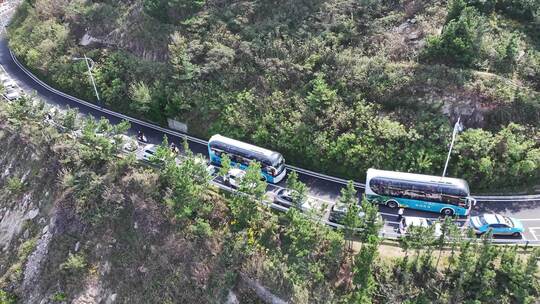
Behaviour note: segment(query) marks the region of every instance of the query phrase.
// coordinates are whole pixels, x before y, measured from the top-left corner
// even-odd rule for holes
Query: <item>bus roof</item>
[[[247,152],[251,152],[259,155],[267,159],[274,165],[278,163],[282,157],[280,153],[257,146],[237,140],[233,139],[217,134],[211,137],[208,142],[209,146],[215,146],[222,149],[234,147],[235,149],[239,149]]]
[[[461,188],[461,189],[465,189],[467,193],[470,193],[468,184],[464,179],[445,177],[428,175],[402,172],[381,170],[371,168],[367,170],[366,185],[373,177],[388,178],[402,180],[422,182],[423,183],[439,184],[446,185],[450,185]]]

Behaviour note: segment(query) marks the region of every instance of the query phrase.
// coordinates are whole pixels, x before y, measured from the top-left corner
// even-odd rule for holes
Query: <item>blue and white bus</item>
[[[387,205],[391,208],[403,207],[408,208],[440,213],[447,216],[457,215],[461,216],[465,216],[469,214],[472,207],[476,202],[470,195],[468,184],[465,180],[461,179],[436,176],[369,169],[367,173],[365,194],[368,200]]]
[[[217,134],[211,137],[208,142],[208,147],[209,157],[212,163],[219,166],[221,165],[221,157],[224,153],[228,154],[231,160],[231,165],[239,167],[241,169],[246,169],[251,161],[258,161],[261,165],[262,173],[268,182],[273,183],[278,183],[285,177],[286,171],[283,157],[280,153],[229,138]]]

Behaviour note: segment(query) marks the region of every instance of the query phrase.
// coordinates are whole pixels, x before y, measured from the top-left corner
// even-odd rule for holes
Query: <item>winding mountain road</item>
[[[172,130],[155,125],[151,123],[132,118],[75,98],[48,86],[27,71],[15,60],[10,51],[3,32],[0,41],[0,64],[8,75],[14,79],[25,92],[35,92],[37,97],[49,104],[62,108],[77,108],[83,115],[91,115],[97,118],[104,117],[108,119],[113,123],[117,123],[124,119],[129,120],[131,124],[130,135],[135,135],[138,130],[143,130],[150,143],[160,143],[166,134],[171,142],[181,143],[187,136],[190,149],[194,152],[207,155],[207,148],[204,140],[188,136]],[[526,229],[522,239],[540,243],[540,195],[535,196],[513,197],[481,197],[471,215],[487,212],[495,212],[518,218],[523,222]],[[305,170],[298,168],[300,180],[308,185],[310,196],[322,202],[333,203],[339,195],[340,190],[344,185],[344,180]],[[387,224],[385,229],[389,232],[395,230],[396,211],[381,205],[380,210]],[[429,218],[437,217],[437,214],[407,209],[405,215],[417,216]],[[268,191],[274,192],[281,187],[285,187],[285,181],[277,185],[268,185]],[[363,192],[363,184],[357,183],[359,195]],[[360,173],[358,178],[363,178],[364,173]],[[508,239],[517,242],[522,240]],[[5,20],[4,16],[0,16]]]

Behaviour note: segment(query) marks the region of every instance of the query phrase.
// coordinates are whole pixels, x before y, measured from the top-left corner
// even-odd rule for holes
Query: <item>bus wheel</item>
[[[386,204],[388,207],[393,209],[398,207],[398,203],[396,201],[392,200],[388,201],[387,200]]]
[[[441,214],[445,216],[453,216],[454,214],[454,210],[450,208],[445,208],[441,210]]]
[[[511,235],[514,237],[520,237],[521,235],[521,233],[517,232],[515,232]]]

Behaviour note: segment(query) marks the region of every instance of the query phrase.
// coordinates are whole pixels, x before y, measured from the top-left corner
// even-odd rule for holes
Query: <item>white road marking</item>
[[[538,238],[535,232],[533,231],[538,230],[540,230],[540,227],[530,227],[529,230],[532,235],[537,242],[538,240]]]
[[[536,219],[518,219],[516,220],[523,221],[540,221],[540,218]]]

